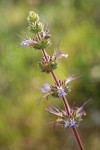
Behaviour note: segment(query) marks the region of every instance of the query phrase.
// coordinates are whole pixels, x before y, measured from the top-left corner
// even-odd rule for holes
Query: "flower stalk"
[[[54,97],[55,98],[60,97],[64,105],[65,109],[65,111],[57,108],[56,107],[52,108],[46,108],[46,110],[58,116],[58,118],[55,123],[56,126],[62,126],[66,128],[71,128],[72,130],[78,145],[80,150],[84,150],[84,148],[76,127],[78,127],[80,122],[81,120],[82,122],[82,117],[86,115],[85,110],[84,112],[84,107],[88,102],[89,100],[86,102],[80,107],[70,108],[69,104],[65,96],[67,96],[68,92],[72,91],[70,89],[69,82],[77,78],[78,77],[72,76],[65,79],[67,80],[62,81],[58,80],[58,79],[53,70],[57,68],[58,66],[59,60],[63,57],[67,58],[68,54],[64,54],[56,48],[54,51],[54,52],[53,56],[49,56],[45,50],[47,47],[51,45],[49,30],[48,29],[44,27],[43,23],[41,23],[38,14],[32,11],[30,11],[27,20],[29,24],[29,28],[28,28],[30,32],[34,33],[34,36],[36,37],[32,38],[26,39],[20,43],[21,46],[26,47],[31,47],[35,49],[35,50],[39,50],[42,52],[43,56],[42,60],[38,63],[39,66],[42,72],[49,73],[51,74],[54,80],[55,84],[56,85],[49,85],[48,83],[44,84],[44,86],[45,87],[41,88],[41,92],[46,93],[43,97],[38,99],[40,100],[43,98],[48,98],[49,96],[50,95]]]
[[[81,140],[77,130],[74,126],[72,129],[77,142],[79,146],[79,148],[80,150],[84,150],[84,148]],[[64,106],[68,115],[70,114],[70,107],[65,97],[60,98],[62,99]],[[59,85],[59,83],[57,78],[54,72],[52,70],[51,74],[54,80],[57,85],[58,87]],[[47,54],[45,51],[45,49],[42,49],[42,52],[46,60],[47,61],[48,61]]]

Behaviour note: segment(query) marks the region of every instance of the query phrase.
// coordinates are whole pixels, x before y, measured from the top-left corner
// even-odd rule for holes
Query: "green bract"
[[[38,22],[34,23],[30,23],[29,28],[30,32],[37,33],[41,32],[43,29],[43,24],[39,22],[37,23]]]
[[[29,23],[34,23],[40,20],[39,19],[38,13],[37,15],[34,11],[30,11],[29,14],[28,18],[27,19]]]
[[[58,98],[59,96],[58,95],[57,88],[55,87],[53,87],[51,91],[52,91],[52,94],[51,94],[54,98]]]
[[[35,46],[32,46],[36,49],[43,49],[52,44],[49,42],[51,41],[44,39],[40,41],[33,45]]]
[[[57,63],[55,62],[49,61],[48,63],[46,62],[39,62],[39,66],[42,72],[50,73],[51,71],[57,68]]]

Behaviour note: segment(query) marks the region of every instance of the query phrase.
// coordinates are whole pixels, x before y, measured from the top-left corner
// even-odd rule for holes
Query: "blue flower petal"
[[[64,89],[59,89],[58,92],[58,96],[61,97],[66,96],[68,94],[64,92]]]
[[[44,88],[41,89],[42,92],[45,93],[49,91],[50,89],[50,85],[46,83],[45,85],[44,83]]]
[[[66,128],[70,128],[77,127],[79,125],[74,121],[70,121],[72,122],[65,123],[64,126]]]
[[[25,41],[23,41],[19,44],[24,47],[28,47],[29,46],[27,42]]]

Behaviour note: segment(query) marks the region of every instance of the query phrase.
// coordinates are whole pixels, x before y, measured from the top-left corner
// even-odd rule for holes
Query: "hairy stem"
[[[80,137],[76,128],[74,128],[76,127],[72,128],[74,134],[77,142],[79,146],[80,150],[84,150],[83,145],[81,141]],[[70,107],[65,97],[63,97],[61,98],[65,107],[66,111],[69,116],[70,112]],[[51,74],[57,86],[59,86],[59,82],[54,72],[52,71],[51,70]],[[48,62],[48,57],[46,56],[48,56],[45,50],[46,49],[42,49],[42,52],[44,57],[47,62]]]

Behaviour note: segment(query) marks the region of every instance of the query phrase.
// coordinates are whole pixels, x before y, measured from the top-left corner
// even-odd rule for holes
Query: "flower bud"
[[[58,95],[57,88],[56,87],[52,87],[51,89],[52,93],[51,95],[55,98],[56,98],[60,97]]]
[[[57,63],[55,62],[49,61],[48,63],[43,61],[44,62],[39,62],[38,64],[42,72],[50,73],[51,71],[57,68]]]
[[[47,63],[45,63],[39,62],[38,64],[40,68],[41,71],[43,72],[50,73],[51,72],[50,68],[49,68]]]
[[[36,12],[30,11],[28,16],[27,20],[29,23],[33,23],[39,21],[39,17],[38,14],[34,13]]]
[[[34,23],[30,23],[29,28],[30,32],[37,33],[41,32],[43,29],[43,24],[39,22],[37,23],[38,22]]]
[[[40,41],[33,45],[35,46],[32,46],[36,49],[41,49],[45,48],[50,45],[51,45],[50,41],[45,39],[44,39]]]
[[[66,93],[71,92],[71,88],[68,84],[67,86],[64,86],[64,89]]]
[[[53,60],[50,64],[50,66],[52,69],[52,70],[56,69],[58,64],[56,63],[58,62],[53,62]]]

